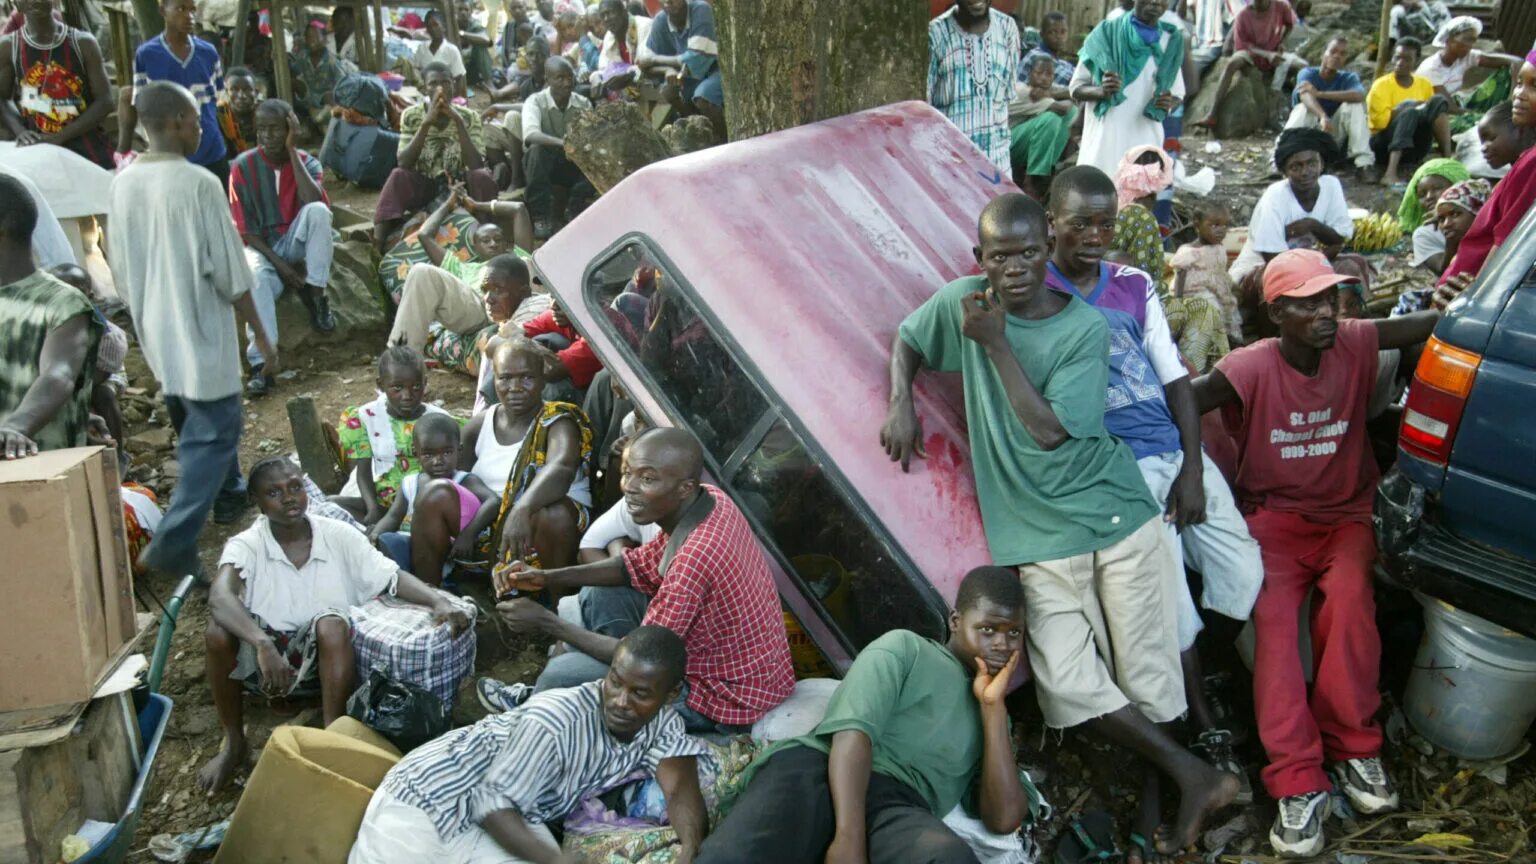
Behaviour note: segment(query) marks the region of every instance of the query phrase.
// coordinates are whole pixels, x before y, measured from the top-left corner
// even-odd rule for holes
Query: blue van
[[[1477,279],[1447,311],[1421,356],[1403,413],[1397,464],[1380,483],[1374,510],[1374,522],[1382,562],[1389,580],[1442,600],[1513,631],[1536,638],[1536,213],[1534,209],[1494,254]]]

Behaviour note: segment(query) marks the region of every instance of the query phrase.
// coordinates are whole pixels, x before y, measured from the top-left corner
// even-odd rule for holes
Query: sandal
[[[1102,810],[1089,810],[1082,813],[1070,821],[1068,829],[1058,841],[1054,859],[1057,864],[1088,864],[1092,862],[1115,864],[1124,860],[1123,853],[1116,847],[1113,818]]]
[[[1142,864],[1157,864],[1174,860],[1178,856],[1161,853],[1154,844],[1138,833],[1132,832],[1129,836],[1131,843],[1135,848],[1134,853],[1139,854]]]

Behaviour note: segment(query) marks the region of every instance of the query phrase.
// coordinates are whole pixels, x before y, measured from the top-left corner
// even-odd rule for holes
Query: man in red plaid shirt
[[[640,624],[665,626],[683,638],[689,656],[683,702],[677,706],[691,732],[734,732],[744,730],[787,697],[793,688],[793,674],[779,599],[766,560],[748,523],[726,493],[701,483],[703,451],[694,435],[676,428],[654,428],[639,435],[625,451],[621,484],[627,509],[637,524],[658,524],[662,532],[650,542],[603,561],[545,571],[524,568],[519,562],[495,575],[498,596],[512,590],[566,592],[579,587],[580,623],[566,620],[529,598],[500,602],[498,612],[513,629],[550,636],[567,644],[568,651],[553,658],[535,685],[505,684],[488,678],[478,682],[478,697],[489,711],[511,710],[535,692],[573,686],[604,677],[619,639]]]

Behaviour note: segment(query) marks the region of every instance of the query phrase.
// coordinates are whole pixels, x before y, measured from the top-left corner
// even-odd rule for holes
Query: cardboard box
[[[115,454],[99,446],[46,452],[30,458],[0,462],[0,587],[12,613],[8,625],[0,629],[0,713],[90,700],[98,684],[120,657],[120,649],[135,636],[133,596]]]

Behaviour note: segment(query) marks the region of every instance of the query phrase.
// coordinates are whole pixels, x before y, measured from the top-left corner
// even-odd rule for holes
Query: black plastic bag
[[[404,753],[449,731],[451,727],[451,718],[447,708],[436,695],[420,687],[393,679],[380,669],[373,669],[365,683],[354,692],[347,702],[347,714],[381,734]]]

